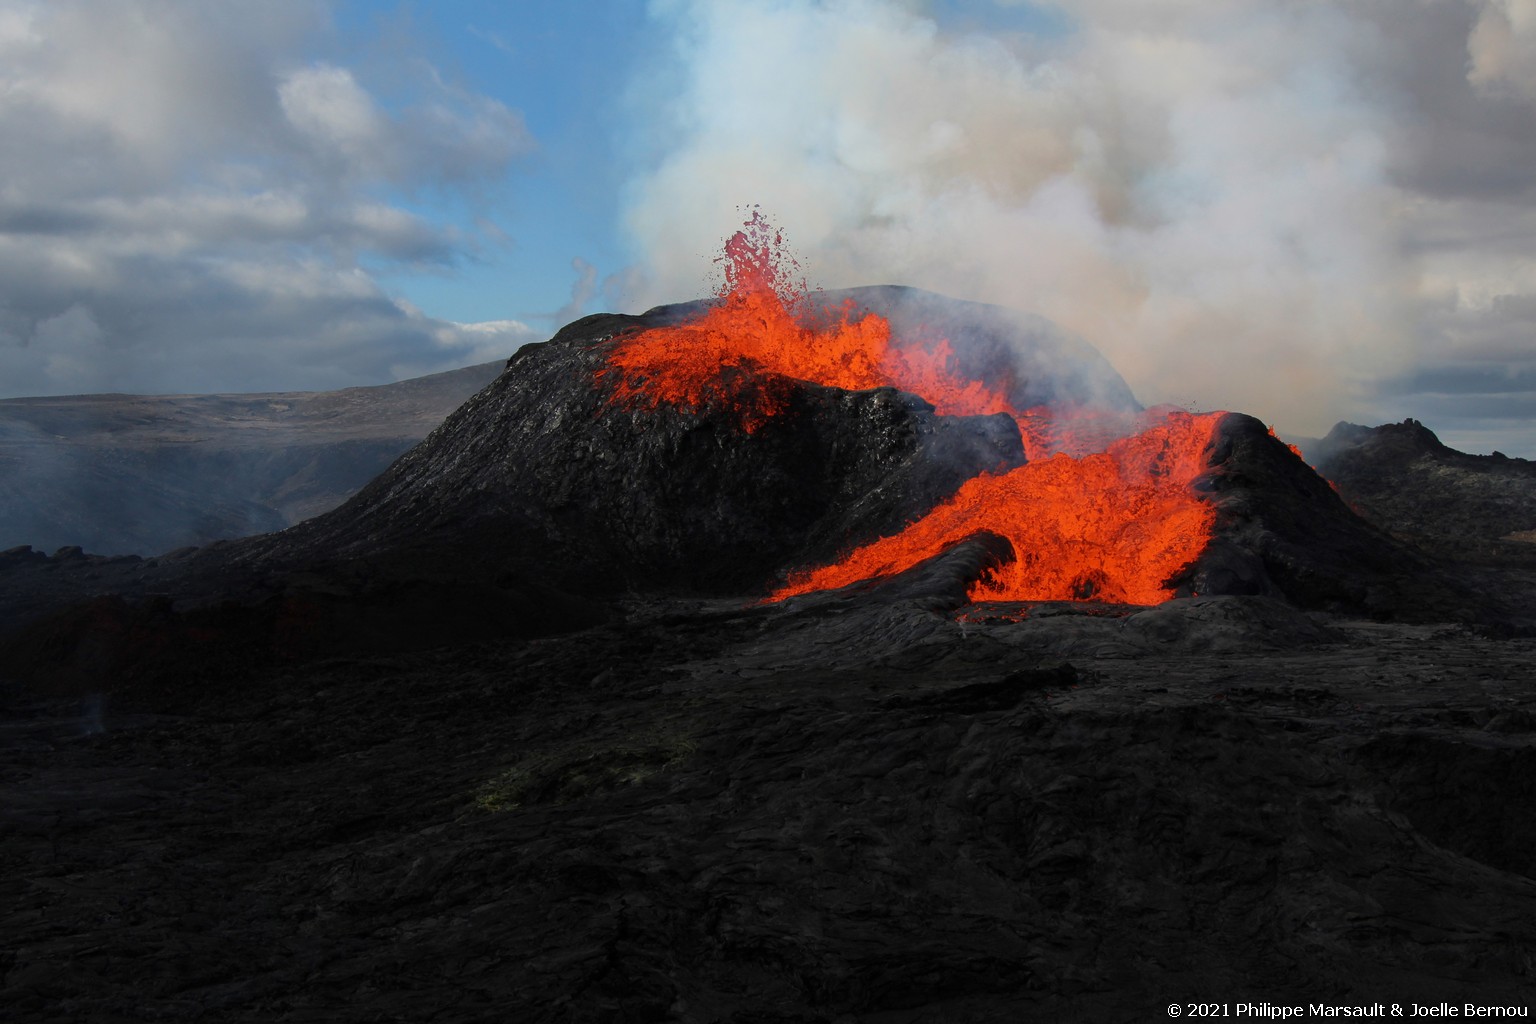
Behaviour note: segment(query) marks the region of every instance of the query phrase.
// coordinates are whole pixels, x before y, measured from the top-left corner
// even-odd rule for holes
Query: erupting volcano
[[[725,246],[722,288],[711,298],[629,314],[593,313],[514,353],[501,374],[344,506],[284,531],[166,566],[141,585],[170,591],[165,573],[197,580],[291,572],[316,564],[383,567],[379,572],[463,590],[471,580],[494,595],[519,578],[595,599],[640,594],[776,600],[898,575],[933,590],[947,610],[978,601],[1086,601],[1147,606],[1194,594],[1280,597],[1304,608],[1422,609],[1463,597],[1387,536],[1359,519],[1304,461],[1251,416],[1143,408],[1103,354],[1040,317],[891,284],[828,292],[807,290],[769,225],[757,215]],[[907,572],[937,557],[948,567],[934,575]]]
[[[585,317],[514,353],[498,376],[343,506],[279,532],[148,558],[0,550],[0,809],[11,942],[0,954],[0,1003],[35,1021],[205,1016],[230,1021],[381,1019],[580,1021],[1138,1020],[1170,997],[1309,999],[1528,1002],[1536,934],[1536,699],[1530,687],[1536,562],[1436,561],[1362,519],[1289,447],[1253,416],[1142,409],[1102,355],[1039,318],[895,285],[813,294],[786,279],[772,232],[757,218],[727,246],[724,289],[712,300]],[[1394,429],[1342,428],[1333,439],[1390,511],[1501,536],[1536,522],[1536,467],[1500,457],[1480,471],[1412,421]],[[1482,509],[1463,501],[1479,471],[1499,476]],[[975,606],[990,599],[1053,600],[1048,607]]]
[[[741,430],[751,433],[783,413],[794,381],[855,391],[888,386],[919,396],[943,416],[1007,415],[1018,429],[1027,463],[1003,472],[984,472],[964,482],[954,494],[901,532],[855,548],[830,565],[794,571],[772,600],[898,573],[978,532],[989,531],[1009,539],[1015,560],[972,585],[971,600],[1098,600],[1151,605],[1175,596],[1173,578],[1200,556],[1210,538],[1215,512],[1193,486],[1209,468],[1209,451],[1221,413],[1194,414],[1164,408],[1131,415],[1119,409],[1036,405],[1020,410],[1011,396],[1021,382],[1011,362],[982,375],[968,375],[958,366],[952,341],[924,328],[896,337],[888,319],[846,301],[829,309],[815,306],[782,249],[782,236],[758,212],[724,247],[724,282],[714,305],[682,323],[633,332],[618,339],[598,377],[612,380],[611,402],[630,408],[727,409]]]

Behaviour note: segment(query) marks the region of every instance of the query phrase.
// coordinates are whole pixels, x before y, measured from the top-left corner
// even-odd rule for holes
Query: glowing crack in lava
[[[1193,482],[1208,469],[1206,454],[1221,413],[1149,412],[1136,419],[1140,433],[1105,441],[1118,416],[1073,409],[1071,417],[1055,417],[1048,407],[1015,410],[1003,390],[952,371],[950,343],[894,340],[887,320],[870,312],[860,316],[849,306],[816,315],[806,311],[804,286],[789,281],[780,235],[758,213],[727,243],[722,261],[726,277],[716,303],[691,321],[619,337],[602,376],[615,375],[611,401],[629,407],[728,408],[745,431],[754,432],[782,411],[793,380],[856,390],[888,385],[921,396],[942,415],[1008,414],[1019,424],[1028,463],[1001,474],[980,474],[903,531],[856,548],[828,566],[794,572],[770,601],[897,573],[982,530],[1008,538],[1017,557],[971,585],[972,601],[1083,600],[1154,604],[1174,596],[1167,581],[1201,554],[1210,537],[1215,510],[1195,493]]]

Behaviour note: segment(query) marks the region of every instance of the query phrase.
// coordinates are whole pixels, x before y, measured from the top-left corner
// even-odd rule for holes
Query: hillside
[[[1536,561],[1536,482],[1536,462],[1495,453],[1485,456],[1462,453],[1443,444],[1432,430],[1414,419],[1372,427],[1340,422],[1324,439],[1308,446],[1307,455],[1358,513],[1382,528],[1427,550],[1453,557],[1500,561]]]

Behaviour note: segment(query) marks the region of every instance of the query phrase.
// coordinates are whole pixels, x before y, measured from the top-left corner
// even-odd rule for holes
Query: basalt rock
[[[1388,1005],[1527,1007],[1536,981],[1536,787],[1536,703],[1529,685],[1533,641],[1492,642],[1456,628],[1340,622],[1331,636],[1274,636],[1275,601],[1210,597],[1161,605],[1151,626],[1081,614],[965,626],[879,593],[794,608],[697,601],[637,606],[629,618],[563,637],[317,660],[238,678],[205,669],[197,691],[45,701],[0,698],[0,1003],[19,1021],[171,1020],[653,1022],[1122,1022],[1166,1019],[1169,1004]]]

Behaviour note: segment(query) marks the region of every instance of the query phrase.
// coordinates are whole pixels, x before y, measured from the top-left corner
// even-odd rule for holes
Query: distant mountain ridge
[[[501,371],[502,360],[384,385],[323,392],[149,396],[108,394],[0,400],[0,550],[26,545],[45,552],[72,545],[101,555],[151,555],[217,540],[279,530],[337,506],[370,481]]]
[[[1334,482],[1343,497],[1364,517],[1394,534],[1432,551],[1453,556],[1529,560],[1536,555],[1536,462],[1495,453],[1485,456],[1464,453],[1444,445],[1433,431],[1412,417],[1402,422],[1368,427],[1341,421],[1325,438],[1306,446],[1306,454],[1322,475]]]

